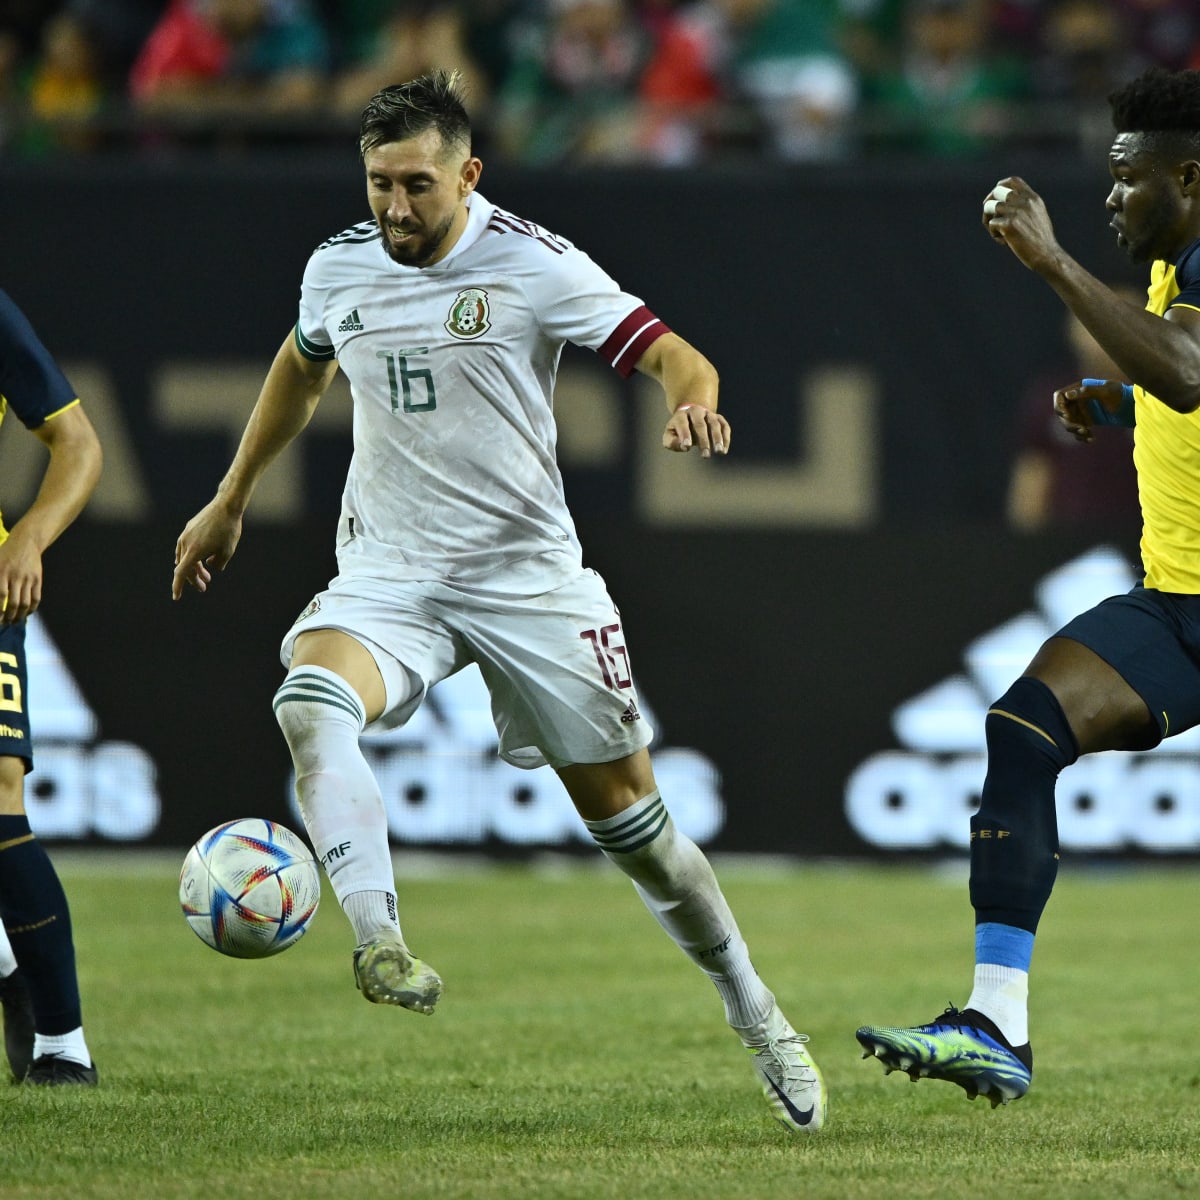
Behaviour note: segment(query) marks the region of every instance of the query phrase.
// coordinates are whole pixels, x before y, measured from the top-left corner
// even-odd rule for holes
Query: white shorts
[[[310,630],[333,627],[354,637],[373,655],[387,688],[384,712],[370,728],[381,731],[403,725],[420,706],[429,688],[472,662],[477,663],[489,691],[501,758],[522,768],[606,762],[628,756],[651,743],[653,731],[640,713],[619,615],[599,574],[584,568],[574,580],[539,596],[513,597],[467,593],[441,582],[386,582],[374,577],[339,576],[309,604],[282,641],[281,660],[289,668],[296,637]]]

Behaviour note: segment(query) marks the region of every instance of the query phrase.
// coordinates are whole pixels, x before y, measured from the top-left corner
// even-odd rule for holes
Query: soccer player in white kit
[[[351,382],[355,442],[337,534],[338,573],[287,632],[280,654],[288,671],[273,704],[294,761],[298,799],[310,838],[355,934],[354,977],[366,999],[431,1014],[442,992],[441,978],[402,939],[384,804],[358,742],[363,730],[395,727],[410,719],[431,686],[474,661],[489,688],[502,757],[520,767],[553,766],[600,850],[624,872],[666,932],[714,983],[776,1117],[791,1130],[815,1133],[825,1120],[826,1090],[820,1072],[757,973],[707,858],[673,823],[657,790],[618,613],[600,576],[585,567],[556,462],[552,391],[564,342],[591,347],[625,377],[638,370],[661,383],[670,412],[662,442],[667,450],[725,454],[731,430],[717,409],[718,378],[710,363],[568,241],[488,203],[476,189],[481,174],[455,72],[438,72],[378,92],[363,111],[359,141],[372,217],[319,245],[303,274],[299,319],[275,357],[234,459],[213,500],[187,524],[176,545],[173,597],[189,585],[202,593],[236,550],[251,493],[271,460],[302,431],[339,365]]]

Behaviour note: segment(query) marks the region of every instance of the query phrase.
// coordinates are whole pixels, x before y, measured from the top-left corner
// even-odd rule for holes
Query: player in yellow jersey
[[[1135,261],[1153,264],[1146,308],[1132,306],[1087,271],[1059,245],[1043,199],[1020,177],[1003,178],[983,201],[983,225],[990,236],[1048,284],[1132,383],[1080,380],[1054,392],[1054,409],[1068,430],[1088,442],[1097,424],[1133,425],[1142,520],[1143,583],[1073,619],[1042,646],[1025,672],[991,708],[986,719],[988,762],[980,809],[971,822],[971,897],[976,919],[975,983],[964,1010],[950,1009],[927,1025],[911,1028],[865,1026],[856,1035],[865,1052],[916,1078],[945,1079],[999,1104],[1026,1094],[1032,1074],[1027,1012],[1028,972],[1038,923],[1055,881],[1058,853],[1054,789],[1058,773],[1082,754],[1108,750],[1144,750],[1200,722],[1200,71],[1169,72],[1155,67],[1110,96],[1115,136],[1107,159],[1113,182],[1106,204],[1118,242]]]
[[[6,1052],[16,1079],[38,1085],[96,1084],[97,1073],[84,1037],[68,901],[50,859],[30,828],[24,805],[24,778],[33,761],[27,703],[25,632],[27,617],[38,609],[42,596],[42,554],[77,517],[95,487],[101,468],[101,448],[92,426],[67,380],[14,302],[0,290],[0,420],[9,409],[50,452],[36,499],[7,532],[0,522],[0,919],[0,1006],[4,1017]]]

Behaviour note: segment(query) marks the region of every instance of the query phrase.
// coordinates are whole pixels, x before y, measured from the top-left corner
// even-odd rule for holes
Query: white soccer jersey
[[[442,580],[473,590],[530,595],[556,587],[580,569],[581,553],[556,461],[552,390],[564,341],[592,348],[625,376],[667,327],[571,243],[492,205],[475,192],[465,231],[447,259],[422,269],[397,264],[385,253],[377,224],[366,221],[328,240],[311,255],[304,276],[296,335],[300,351],[313,361],[336,359],[350,381],[354,405],[353,455],[344,493],[337,548],[340,574],[396,580]]]

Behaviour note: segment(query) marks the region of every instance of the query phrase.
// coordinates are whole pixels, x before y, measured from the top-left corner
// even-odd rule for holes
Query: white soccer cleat
[[[825,1121],[827,1105],[827,1090],[820,1071],[806,1049],[808,1036],[797,1034],[784,1017],[778,1006],[774,1006],[766,1019],[755,1028],[738,1030],[743,1042],[753,1055],[754,1067],[764,1094],[777,1120],[792,1132],[815,1133],[821,1129]]]
[[[433,968],[413,956],[398,937],[381,935],[358,946],[354,951],[353,962],[356,985],[367,1000],[373,1003],[396,1005],[426,1015],[431,1014],[442,994],[443,986],[441,978]]]

